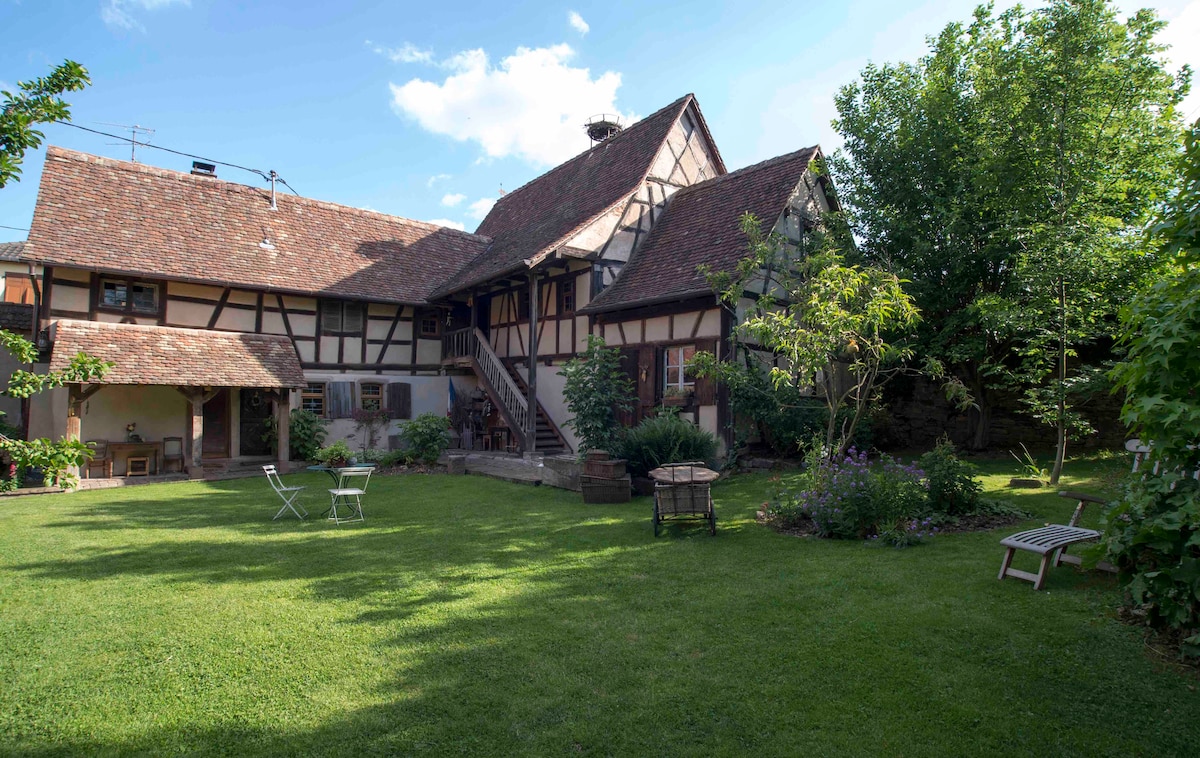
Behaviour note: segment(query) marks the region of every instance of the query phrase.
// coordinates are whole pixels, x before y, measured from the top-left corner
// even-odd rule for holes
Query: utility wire
[[[135,140],[125,136],[108,133],[79,125],[69,121],[59,120],[57,123],[92,133],[132,143],[136,145],[155,149],[209,163],[234,168],[256,174],[265,180],[270,181],[269,175],[265,172],[252,168],[191,154],[161,146]],[[277,176],[277,180],[298,196],[296,191],[282,179]]]
[[[26,228],[21,228],[4,225],[0,225],[0,228],[21,231],[30,231]]]

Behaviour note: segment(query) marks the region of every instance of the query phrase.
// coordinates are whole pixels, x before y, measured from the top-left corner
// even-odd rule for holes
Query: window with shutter
[[[323,335],[358,335],[363,332],[364,324],[364,307],[361,303],[336,301],[323,301],[321,307],[321,331]]]
[[[403,382],[392,382],[387,385],[387,408],[389,417],[393,419],[412,419],[411,385]]]
[[[327,397],[328,417],[334,419],[351,417],[353,408],[353,382],[330,382],[327,386]]]
[[[26,275],[14,274],[6,274],[4,282],[4,302],[15,303],[32,304],[33,300],[33,292],[31,283],[29,279]]]

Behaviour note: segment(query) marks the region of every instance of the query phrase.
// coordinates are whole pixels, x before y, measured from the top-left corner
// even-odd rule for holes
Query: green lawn
[[[1149,656],[1139,632],[1112,619],[1117,592],[1111,578],[1060,567],[1040,594],[1023,581],[997,582],[1003,532],[947,535],[907,551],[787,536],[759,527],[753,517],[769,486],[765,476],[739,477],[714,489],[721,522],[715,539],[697,525],[653,539],[648,498],[621,505],[583,505],[578,494],[469,477],[378,477],[371,482],[366,525],[269,520],[279,505],[263,480],[172,484],[0,501],[0,754],[169,754],[753,755],[1100,755],[1195,756],[1200,748],[1200,700],[1196,677]],[[1123,462],[1070,463],[1067,485],[1094,489],[1112,485]],[[1028,490],[1012,498],[1041,521],[1066,519],[1074,503]],[[1000,491],[1016,464],[995,463],[987,487]],[[323,474],[292,476],[323,494]]]

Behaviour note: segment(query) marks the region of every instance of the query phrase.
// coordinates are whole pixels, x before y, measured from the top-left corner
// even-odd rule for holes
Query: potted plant
[[[332,444],[319,450],[316,455],[317,461],[326,466],[333,468],[343,467],[354,458],[354,453],[347,444],[345,440],[338,440]]]

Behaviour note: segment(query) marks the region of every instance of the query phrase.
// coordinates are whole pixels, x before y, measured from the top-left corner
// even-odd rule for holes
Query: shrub
[[[657,416],[646,418],[637,426],[629,430],[617,448],[618,455],[628,461],[627,467],[634,476],[646,476],[649,471],[664,464],[691,461],[711,461],[715,459],[717,450],[717,440],[715,436],[695,425],[681,419],[674,413],[664,412]]]
[[[407,451],[413,460],[433,464],[449,445],[450,418],[430,412],[421,414],[406,423],[400,433],[401,438],[407,446]]]
[[[314,456],[316,460],[325,465],[330,465],[335,466],[345,464],[355,457],[355,453],[349,446],[345,440],[339,440],[326,447],[319,449]]]
[[[295,409],[291,411],[289,423],[289,460],[314,461],[327,436],[327,422],[312,412],[304,409]],[[275,448],[278,440],[277,418],[272,414],[266,421],[266,429],[262,436],[264,442]]]
[[[364,451],[374,449],[377,445],[380,432],[391,422],[388,412],[382,409],[353,409],[352,416],[355,423],[356,432],[360,435],[361,446]]]
[[[899,546],[911,544],[936,531],[923,516],[927,508],[927,491],[923,482],[924,472],[914,465],[902,465],[886,456],[876,464],[869,463],[866,453],[851,449],[845,459],[830,461],[824,458],[819,451],[810,456],[811,463],[806,486],[799,490],[778,492],[776,502],[768,506],[768,513],[786,527],[811,524],[819,536],[843,539],[876,539]]]
[[[727,376],[732,406],[739,417],[751,420],[755,425],[762,439],[777,456],[798,456],[816,436],[823,438],[826,432],[829,411],[823,400],[805,394],[793,383],[786,383],[776,386],[763,372],[751,367],[744,368]],[[861,418],[853,437],[853,445],[859,449],[869,449],[874,437],[873,411]],[[841,408],[838,420],[847,424],[853,414],[850,408]]]
[[[621,438],[621,428],[616,415],[632,408],[634,403],[634,386],[620,366],[620,355],[616,349],[606,349],[604,339],[589,334],[587,350],[580,356],[567,361],[559,373],[565,380],[563,395],[572,417],[565,425],[573,430],[580,439],[579,452],[581,456],[591,449],[616,450]]]
[[[294,460],[314,460],[317,452],[326,440],[327,434],[327,422],[312,412],[304,409],[296,409],[290,413],[289,428],[290,458]]]
[[[935,513],[957,516],[975,512],[978,506],[982,486],[974,477],[974,467],[960,460],[955,454],[953,444],[943,438],[936,447],[920,457],[919,465],[927,477],[929,507]]]

